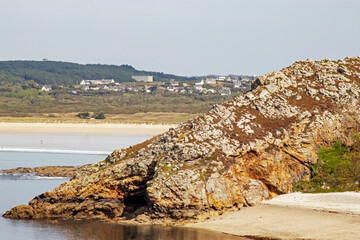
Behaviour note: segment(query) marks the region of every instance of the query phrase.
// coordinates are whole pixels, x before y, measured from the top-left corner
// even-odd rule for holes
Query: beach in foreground
[[[205,222],[188,224],[186,226],[204,229],[242,236],[258,236],[279,239],[325,239],[329,240],[346,239],[358,239],[360,235],[360,193],[349,192],[347,193],[311,194],[299,194],[299,193],[283,195],[254,207],[247,207],[243,208],[239,211],[226,213],[221,216],[211,218]]]
[[[101,124],[79,123],[20,123],[0,122],[0,133],[6,134],[19,133],[92,133],[115,134],[151,134],[153,135],[160,134],[168,130],[170,128],[178,126],[176,125],[162,125],[140,124]]]

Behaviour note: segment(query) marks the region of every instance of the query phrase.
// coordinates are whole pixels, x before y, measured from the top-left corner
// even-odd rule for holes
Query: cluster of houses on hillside
[[[101,90],[119,92],[134,92],[141,91],[146,93],[150,93],[154,91],[173,92],[183,93],[212,94],[231,95],[231,90],[246,90],[253,79],[251,78],[242,78],[238,76],[218,77],[210,77],[200,78],[195,82],[181,82],[173,80],[169,82],[157,86],[148,84],[153,83],[153,76],[131,76],[138,83],[130,87],[129,83],[125,84],[116,83],[113,79],[82,80],[80,83],[80,88],[84,91],[89,91],[87,90],[96,91]],[[42,89],[44,91],[51,91],[51,85],[44,85]],[[77,93],[76,91],[72,91],[73,94]],[[145,83],[140,85],[139,82]]]
[[[245,78],[228,76],[229,77],[219,77],[215,78],[209,77],[198,80],[194,85],[194,88],[196,92],[207,93],[214,93],[218,92],[222,95],[230,95],[231,93],[231,89],[240,89],[244,90],[248,88],[251,83],[253,79],[249,78]],[[227,86],[229,87],[221,87],[223,88],[217,90],[211,87],[217,86],[218,82],[224,83],[228,83]],[[204,87],[205,84],[208,87]]]

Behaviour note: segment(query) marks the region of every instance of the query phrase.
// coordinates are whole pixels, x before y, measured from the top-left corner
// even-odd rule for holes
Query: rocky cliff
[[[51,191],[37,196],[26,205],[17,206],[3,216],[11,218],[87,218],[120,221],[126,219],[135,219],[140,222],[171,220],[201,219],[226,211],[254,205],[279,194],[291,192],[293,183],[309,178],[310,174],[309,164],[317,162],[317,152],[320,146],[327,145],[338,139],[342,139],[343,143],[349,146],[353,144],[354,133],[358,133],[360,128],[360,57],[334,61],[326,59],[321,61],[300,61],[282,70],[269,73],[256,79],[252,86],[252,90],[226,103],[217,105],[208,113],[197,117],[161,135],[127,149],[116,150],[104,160],[90,166],[67,182]]]

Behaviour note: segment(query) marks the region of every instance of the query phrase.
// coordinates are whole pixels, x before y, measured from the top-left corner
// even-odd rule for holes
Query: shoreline
[[[254,207],[245,207],[238,211],[232,212],[227,212],[220,216],[212,217],[204,222],[196,223],[190,223],[183,225],[186,227],[209,230],[243,237],[249,237],[287,240],[290,239],[325,239],[329,240],[346,239],[357,239],[360,234],[360,213],[358,210],[360,207],[360,193],[354,192],[345,192],[343,193],[307,194],[294,193],[281,195]],[[348,211],[353,207],[354,211]],[[334,203],[329,206],[330,201]]]
[[[40,123],[0,122],[0,134],[12,134],[53,133],[85,133],[108,134],[141,134],[139,135],[150,134],[157,135],[165,132],[171,128],[177,127],[177,125],[162,125],[158,124],[154,125],[146,124],[124,124],[102,123],[97,124],[89,123]]]

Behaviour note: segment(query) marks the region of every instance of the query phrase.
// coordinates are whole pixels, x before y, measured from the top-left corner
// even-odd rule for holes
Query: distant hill
[[[194,78],[183,77],[170,74],[165,74],[160,72],[142,71],[137,70],[129,65],[112,65],[90,64],[81,64],[65,62],[49,61],[0,61],[0,83],[23,83],[26,81],[32,80],[40,84],[74,85],[79,83],[82,79],[113,79],[117,82],[126,82],[133,81],[131,78],[132,75],[151,75],[154,77],[154,81],[169,81],[172,79],[179,81],[193,80]]]

